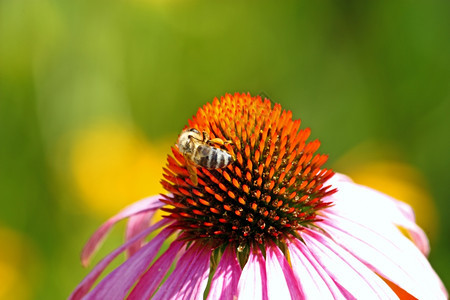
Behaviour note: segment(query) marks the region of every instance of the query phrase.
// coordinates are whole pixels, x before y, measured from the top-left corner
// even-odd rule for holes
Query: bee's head
[[[194,143],[192,139],[201,140],[202,140],[202,136],[200,132],[197,129],[193,128],[188,128],[184,130],[183,130],[178,139],[177,146],[179,150],[182,154],[188,154],[193,153],[194,149]]]

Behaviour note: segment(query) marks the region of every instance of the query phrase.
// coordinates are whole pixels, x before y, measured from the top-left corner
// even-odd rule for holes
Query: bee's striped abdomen
[[[210,169],[217,169],[222,168],[230,164],[233,160],[231,155],[226,151],[219,148],[214,147],[206,145],[199,145],[196,150],[193,156],[194,162],[198,165],[205,168]]]

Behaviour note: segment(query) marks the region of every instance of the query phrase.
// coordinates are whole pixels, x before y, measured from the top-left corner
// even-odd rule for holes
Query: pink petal
[[[106,237],[113,225],[119,221],[123,219],[139,213],[157,209],[165,205],[160,200],[161,196],[155,196],[149,197],[134,203],[129,206],[125,208],[116,215],[112,217],[107,221],[94,233],[86,244],[83,250],[81,255],[81,259],[83,266],[88,266],[90,259],[100,246]]]
[[[208,297],[209,300],[219,299],[226,300],[231,300],[236,299],[237,295],[237,290],[239,278],[242,271],[240,266],[237,260],[235,251],[231,247],[227,247],[224,252],[218,265],[216,271],[212,280],[211,285],[210,291]]]
[[[335,282],[349,293],[353,297],[357,299],[399,299],[396,295],[383,280],[349,253],[343,249],[324,234],[307,229],[303,231],[302,237],[313,255]]]
[[[127,241],[148,227],[153,216],[155,212],[153,209],[152,211],[139,213],[130,217],[127,223],[125,239]],[[141,239],[129,247],[128,252],[128,256],[132,256],[136,252],[142,247],[144,240],[145,239]]]
[[[397,200],[396,199],[392,199],[395,205],[403,215],[405,218],[400,218],[393,220],[395,224],[402,227],[407,230],[411,237],[413,241],[423,254],[427,256],[429,255],[430,248],[428,239],[424,231],[417,224],[415,219],[415,215],[412,207],[405,203]]]
[[[302,290],[304,299],[313,299],[311,300],[320,299],[346,299],[335,283],[312,255],[307,246],[298,240],[288,244],[292,267],[296,278],[301,290]]]
[[[69,297],[69,300],[76,300],[80,299],[85,295],[86,295],[105,268],[121,253],[125,250],[132,244],[142,238],[146,236],[155,230],[161,227],[170,223],[170,220],[161,220],[161,221],[151,226],[144,231],[137,235],[132,239],[125,243],[115,250],[109,254],[97,264],[94,268],[83,280],[77,287]]]
[[[268,296],[267,285],[268,283],[266,269],[264,259],[262,255],[258,250],[253,250],[257,253],[251,251],[248,260],[242,271],[241,277],[240,277],[238,285],[238,299],[246,300],[249,299],[258,299],[269,300]]]
[[[299,288],[295,276],[291,267],[279,248],[275,245],[267,247],[266,254],[266,273],[269,275],[267,287],[269,299],[303,299],[304,297]]]
[[[175,300],[182,299],[203,300],[203,296],[208,280],[210,264],[210,258],[212,251],[210,247],[199,244],[193,244],[179,260],[174,270],[168,278],[163,284],[154,296],[155,299],[171,299]]]
[[[186,244],[183,242],[174,241],[169,247],[144,274],[140,279],[130,294],[127,298],[129,300],[133,300],[150,299],[151,295],[153,294],[160,284],[162,280],[175,260],[182,246]]]
[[[415,223],[414,214],[410,206],[387,195],[367,187],[349,181],[339,180],[343,176],[338,176],[334,183],[334,187],[338,187],[338,192],[325,199],[327,201],[331,201],[334,205],[326,209],[332,211],[341,215],[351,217],[365,223],[371,222],[375,225],[381,222],[385,222],[405,228],[409,233],[418,247],[424,254],[428,254],[429,250],[429,245],[427,237],[421,228]],[[336,175],[327,182],[328,184]]]
[[[327,213],[324,219],[320,226],[340,245],[378,274],[389,280],[415,297],[421,299],[446,299],[447,295],[442,283],[421,252],[404,236],[397,230],[379,224],[379,227],[368,227],[351,220],[333,214]]]
[[[85,300],[94,299],[104,299],[115,300],[124,299],[130,289],[136,281],[148,267],[155,257],[159,250],[162,244],[174,231],[172,228],[165,228],[139,251],[133,256],[128,259],[122,264],[102,280],[85,298]]]

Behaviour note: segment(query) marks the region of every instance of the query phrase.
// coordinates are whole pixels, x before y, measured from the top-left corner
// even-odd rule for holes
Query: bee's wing
[[[195,165],[188,157],[184,156],[186,164],[186,167],[189,173],[190,178],[195,187],[198,183],[197,170],[197,169]]]

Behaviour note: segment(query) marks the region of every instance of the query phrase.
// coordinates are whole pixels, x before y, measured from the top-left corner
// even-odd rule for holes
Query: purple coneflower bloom
[[[223,145],[209,145],[231,154],[235,161],[221,168],[208,168],[196,165],[196,176],[192,176],[193,162],[183,155],[176,146],[172,147],[173,156],[169,156],[162,183],[169,194],[146,198],[126,208],[103,224],[89,240],[82,253],[82,263],[86,265],[113,225],[124,218],[128,218],[125,243],[104,258],[79,285],[69,299],[344,299],[396,299],[405,297],[423,299],[446,299],[447,295],[445,288],[425,257],[429,250],[427,237],[416,224],[412,209],[406,204],[374,190],[354,183],[347,177],[322,167],[328,156],[315,153],[321,144],[317,141],[307,142],[310,133],[309,129],[299,129],[301,120],[292,120],[292,113],[281,109],[280,104],[272,106],[269,100],[244,94],[234,94],[217,99],[201,108],[189,122],[189,128],[193,128],[211,139],[229,141]],[[125,251],[129,252],[129,258],[92,288],[102,272],[116,256]],[[156,224],[150,224],[151,218],[159,208],[169,214]],[[162,244],[172,236],[176,237],[167,250],[157,257]],[[145,237],[157,229],[162,229],[152,240],[145,242]],[[166,277],[173,264],[175,269]],[[400,229],[407,233],[407,238]]]

